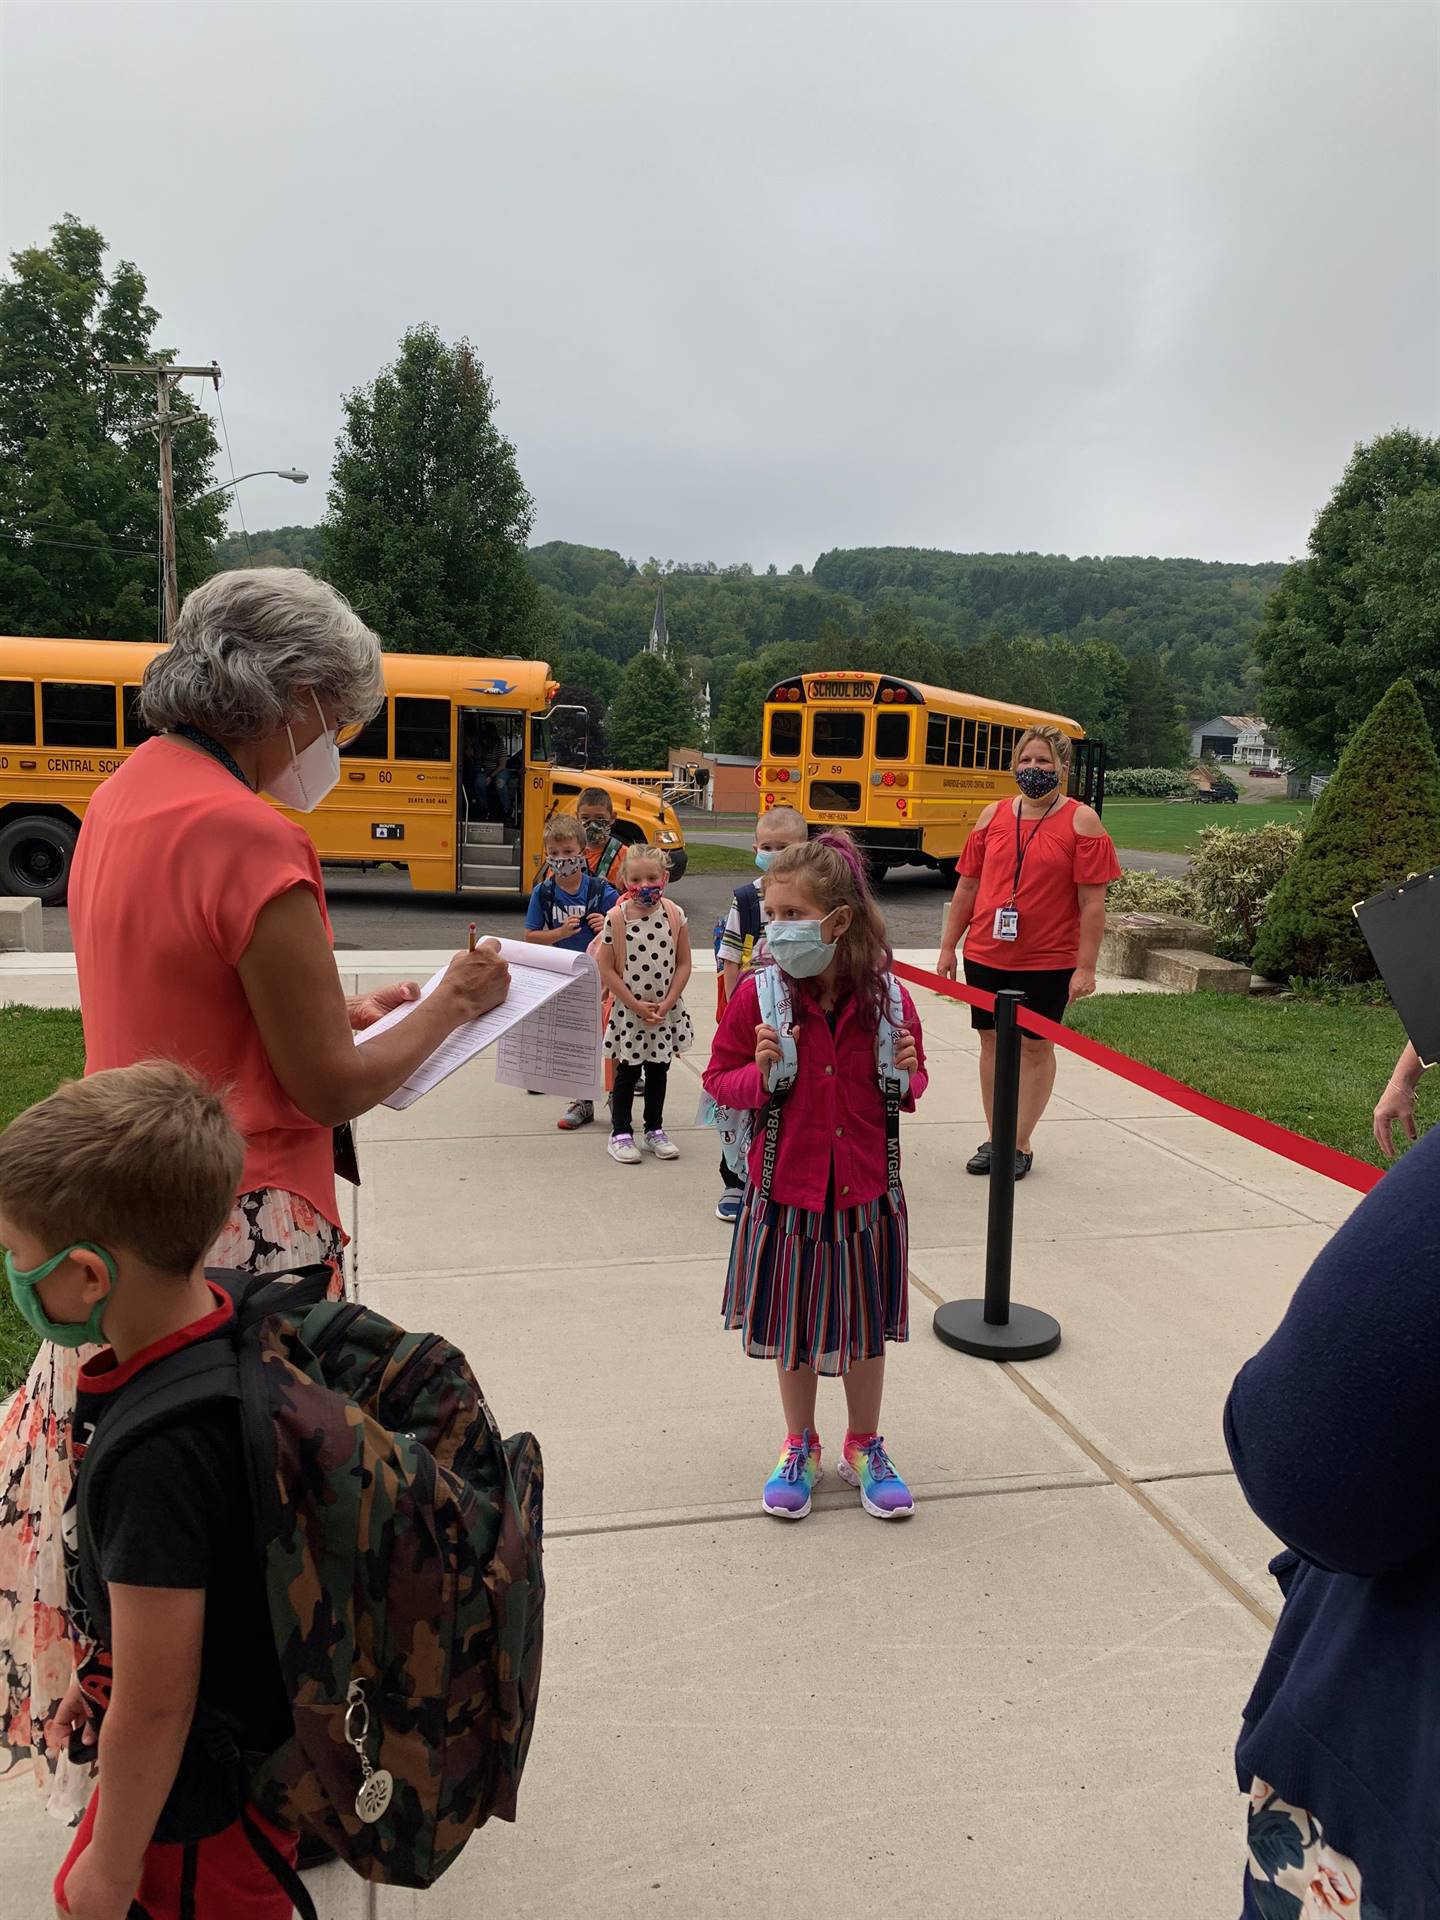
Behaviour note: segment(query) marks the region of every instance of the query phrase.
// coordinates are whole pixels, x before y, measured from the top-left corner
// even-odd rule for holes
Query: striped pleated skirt
[[[850,1208],[820,1213],[761,1200],[753,1187],[748,1187],[737,1224],[724,1291],[724,1326],[742,1331],[748,1356],[779,1360],[787,1371],[807,1367],[826,1375],[844,1374],[854,1363],[881,1356],[886,1342],[908,1340],[908,1218],[902,1193]]]

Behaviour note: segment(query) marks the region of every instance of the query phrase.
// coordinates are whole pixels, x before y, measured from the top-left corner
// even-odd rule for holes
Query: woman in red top
[[[956,978],[958,946],[964,938],[966,983],[992,992],[1010,988],[1022,992],[1026,1009],[1059,1022],[1070,1002],[1095,992],[1095,964],[1104,930],[1106,889],[1121,873],[1113,844],[1095,811],[1062,793],[1071,757],[1071,740],[1054,726],[1036,725],[1023,732],[1016,744],[1011,766],[1021,797],[985,808],[963,849],[959,880],[946,921],[938,965],[942,977]],[[1033,1130],[1052,1096],[1056,1067],[1053,1043],[1023,1032],[1015,1178],[1023,1178],[1033,1165]],[[971,1008],[972,1026],[980,1032],[980,1079],[987,1125],[993,1121],[994,1014]],[[971,1175],[990,1172],[991,1148],[988,1137],[966,1165]]]
[[[222,1091],[247,1153],[233,1212],[208,1262],[258,1272],[327,1263],[339,1288],[345,1239],[335,1190],[336,1128],[388,1096],[454,1029],[503,1000],[509,979],[493,948],[458,955],[440,986],[401,1024],[359,1049],[353,1033],[419,990],[403,986],[347,1003],[336,971],[319,862],[308,834],[261,798],[262,791],[294,812],[310,812],[339,780],[339,742],[371,717],[384,698],[379,641],[336,592],[298,569],[220,572],[188,596],[169,645],[145,671],[141,714],[156,731],[93,796],[77,843],[69,900],[88,1073],[160,1057],[180,1062]],[[53,1717],[70,1680],[59,1522],[71,1479],[70,1420],[81,1353],[44,1343],[0,1430],[0,1609],[11,1608],[15,1629],[0,1647],[0,1774],[27,1769],[44,1786],[54,1770],[53,1810],[75,1814],[88,1793],[89,1775],[56,1752]]]

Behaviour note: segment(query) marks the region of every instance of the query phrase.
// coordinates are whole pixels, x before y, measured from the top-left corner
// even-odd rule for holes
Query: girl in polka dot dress
[[[663,896],[668,876],[668,858],[660,851],[641,845],[629,848],[621,870],[622,901],[607,914],[596,952],[604,986],[614,999],[604,1041],[604,1052],[615,1064],[609,1156],[619,1164],[639,1164],[643,1155],[634,1138],[632,1105],[643,1074],[643,1149],[666,1161],[679,1158],[679,1151],[664,1132],[664,1107],[670,1062],[693,1045],[693,1027],[681,997],[691,973],[691,948],[683,910]]]

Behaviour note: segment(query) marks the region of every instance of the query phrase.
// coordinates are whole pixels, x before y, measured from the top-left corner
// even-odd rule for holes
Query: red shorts
[[[152,1842],[146,1851],[135,1901],[147,1920],[273,1920],[292,1920],[292,1901],[256,1853],[239,1819],[218,1833],[189,1845]],[[54,1898],[61,1913],[69,1911],[63,1892],[69,1871],[91,1840],[100,1798],[98,1787],[86,1808],[70,1851],[54,1882]],[[252,1809],[250,1818],[292,1867],[296,1859],[297,1837],[273,1824]],[[193,1883],[186,1889],[186,1855],[194,1852]]]

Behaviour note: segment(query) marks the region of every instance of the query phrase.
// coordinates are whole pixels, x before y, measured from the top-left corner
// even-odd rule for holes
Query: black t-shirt
[[[252,1514],[237,1404],[231,1402],[211,1406],[135,1442],[112,1465],[103,1509],[96,1517],[96,1551],[104,1584],[206,1590],[198,1711],[173,1788],[156,1829],[157,1841],[184,1841],[217,1831],[236,1817],[245,1776],[235,1752],[271,1753],[289,1737],[293,1722],[270,1626],[261,1555]]]

